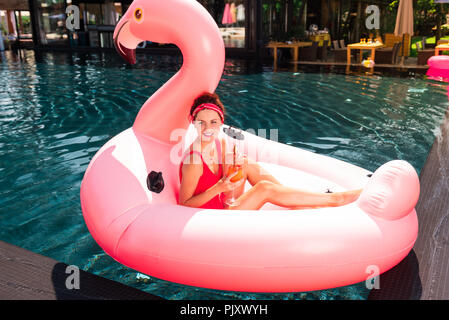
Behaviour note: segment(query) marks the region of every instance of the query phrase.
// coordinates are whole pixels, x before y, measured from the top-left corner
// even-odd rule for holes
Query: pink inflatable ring
[[[314,191],[355,189],[365,187],[357,202],[340,207],[300,210],[289,210],[268,204],[258,211],[233,211],[191,208],[177,205],[180,184],[178,175],[180,156],[183,151],[179,143],[180,131],[186,147],[193,138],[194,130],[187,122],[189,107],[195,97],[205,91],[214,92],[222,75],[225,60],[223,40],[215,22],[205,9],[196,0],[135,0],[115,28],[114,41],[117,49],[129,62],[135,62],[134,50],[141,41],[149,41],[176,44],[182,51],[184,60],[182,69],[143,104],[132,127],[114,137],[100,149],[89,164],[81,185],[81,205],[86,224],[94,239],[112,258],[129,267],[157,278],[187,285],[224,290],[252,292],[292,292],[318,290],[357,283],[386,271],[401,261],[413,247],[417,236],[418,224],[414,207],[419,197],[419,181],[415,169],[405,161],[392,161],[382,166],[371,176],[369,171],[345,162],[245,133],[244,146],[247,154],[265,167],[282,183]],[[147,176],[151,172],[152,176],[147,185]]]
[[[437,56],[433,56],[428,59],[427,64],[429,65],[429,69],[428,69],[426,74],[430,77],[435,79],[444,79],[449,80],[449,56],[443,55],[439,55]]]

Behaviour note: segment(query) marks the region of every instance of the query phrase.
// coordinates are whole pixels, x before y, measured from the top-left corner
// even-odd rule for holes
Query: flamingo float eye
[[[136,22],[140,22],[142,20],[143,16],[143,12],[141,8],[137,8],[134,12],[134,17],[136,21]]]

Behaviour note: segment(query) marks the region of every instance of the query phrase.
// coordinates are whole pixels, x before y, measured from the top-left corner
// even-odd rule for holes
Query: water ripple
[[[19,57],[0,55],[0,239],[106,277],[170,299],[366,299],[368,291],[362,284],[315,292],[280,294],[254,294],[192,288],[152,278],[141,278],[136,271],[125,267],[106,255],[90,236],[83,219],[79,199],[80,183],[90,161],[99,148],[112,137],[131,126],[141,105],[180,68],[183,59],[145,56],[139,58],[139,64],[132,67],[107,54],[35,54],[31,51]],[[227,123],[243,129],[266,130],[277,129],[280,142],[337,158],[373,170],[389,160],[400,158],[408,161],[420,172],[448,105],[445,85],[419,79],[280,72],[236,72],[244,69],[235,63],[227,62],[226,69],[217,90],[226,108]]]

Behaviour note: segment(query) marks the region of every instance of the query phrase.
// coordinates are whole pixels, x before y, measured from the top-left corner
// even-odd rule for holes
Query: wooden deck
[[[416,208],[419,224],[418,238],[413,250],[400,264],[380,276],[380,290],[372,289],[368,298],[372,300],[400,299],[449,300],[449,159],[449,109],[441,128],[441,134],[436,138],[420,175],[421,192],[418,204]]]
[[[406,69],[410,69],[425,70],[425,71],[430,67],[427,65],[419,65],[411,63],[402,64],[398,63],[399,64],[375,64],[375,68],[385,68]],[[348,63],[344,62],[325,61],[321,61],[317,60],[319,61],[307,61],[291,62],[289,63],[294,64],[296,63],[300,65],[319,65],[328,66],[333,65],[338,66],[342,66],[346,67]],[[357,63],[351,62],[350,67],[361,67],[360,63]]]
[[[142,291],[108,279],[103,278],[81,270],[79,270],[79,288],[68,289],[66,286],[66,280],[69,284],[76,285],[77,281],[72,281],[68,277],[73,276],[74,272],[69,269],[67,269],[68,265],[4,242],[0,240],[0,300],[163,300],[162,298],[146,293]]]
[[[345,62],[328,59],[325,61],[318,60],[314,61],[280,61],[279,63],[273,64],[273,72],[282,71],[299,72],[297,71],[310,72],[346,74],[360,75],[373,74],[379,76],[420,77],[425,76],[428,69],[428,65],[417,65],[417,59],[412,57],[396,64],[375,64],[374,68],[365,68],[359,63],[355,63],[353,62],[349,65]]]

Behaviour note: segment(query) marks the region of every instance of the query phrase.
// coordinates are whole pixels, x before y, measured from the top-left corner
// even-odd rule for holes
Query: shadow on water
[[[414,250],[412,250],[400,263],[388,271],[380,275],[379,285],[380,289],[372,289],[368,298],[370,300],[420,300],[422,293],[422,285],[419,273],[419,263]]]
[[[126,286],[120,283],[91,274],[82,270],[76,271],[64,263],[56,263],[53,268],[52,273],[52,281],[56,298],[58,300],[163,300],[162,298],[152,295],[131,287]]]

